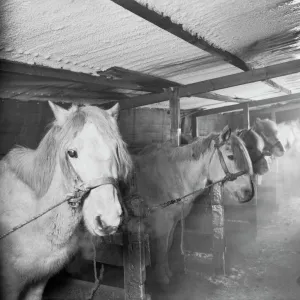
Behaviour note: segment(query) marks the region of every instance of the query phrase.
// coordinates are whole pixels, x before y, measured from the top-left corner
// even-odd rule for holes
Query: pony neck
[[[199,159],[192,160],[178,161],[177,164],[178,171],[183,175],[183,181],[187,183],[185,185],[186,189],[185,191],[186,193],[200,189],[204,187],[208,179],[209,173],[209,165],[211,160],[212,152],[209,147],[202,155],[201,153]]]
[[[82,214],[81,214],[80,210],[76,211],[72,210],[68,203],[66,202],[56,208],[46,214],[45,217],[38,219],[38,223],[41,228],[43,228],[45,234],[51,242],[52,244],[59,245],[63,245],[73,237],[75,239],[75,232],[81,219]],[[58,163],[57,164],[53,176],[52,181],[47,191],[44,196],[38,199],[36,206],[36,212],[39,213],[43,212],[48,209],[52,206],[62,201],[66,198],[67,193],[73,192],[66,186],[63,174]]]

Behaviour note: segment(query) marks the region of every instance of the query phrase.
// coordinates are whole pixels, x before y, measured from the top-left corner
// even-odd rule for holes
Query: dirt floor
[[[226,277],[217,277],[190,275],[179,275],[170,286],[168,290],[163,292],[153,288],[151,292],[153,300],[192,300],[196,299],[207,300],[222,300],[226,299],[239,300],[252,300],[256,299],[267,300],[296,300],[300,299],[300,285],[296,282],[300,274],[300,198],[291,198],[288,203],[281,204],[277,213],[269,214],[266,219],[266,213],[258,215],[258,222],[259,226],[256,242],[239,247],[240,255],[236,255],[233,259],[231,266],[231,274]]]
[[[152,300],[228,300],[300,300],[300,198],[292,198],[286,203],[281,204],[277,212],[267,214],[266,210],[259,210],[258,221],[259,227],[256,241],[249,243],[244,242],[235,253],[231,256],[230,273],[228,276],[213,277],[208,275],[201,275],[193,273],[183,274],[177,274],[167,289],[163,291],[156,286],[146,285],[147,293],[151,294]],[[106,265],[103,284],[123,288],[123,269]],[[92,265],[87,265],[83,280],[94,281]]]

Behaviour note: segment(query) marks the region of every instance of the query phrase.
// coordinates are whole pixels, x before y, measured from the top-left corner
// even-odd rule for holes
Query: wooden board
[[[87,299],[94,286],[94,283],[73,279],[61,279],[57,280],[52,280],[46,289],[42,300],[78,300]],[[101,285],[95,294],[94,299],[102,299],[121,300],[125,300],[124,290],[119,288]]]

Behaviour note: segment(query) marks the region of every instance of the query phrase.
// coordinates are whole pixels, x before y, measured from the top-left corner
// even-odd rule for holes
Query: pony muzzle
[[[83,215],[86,226],[89,231],[94,235],[103,236],[115,233],[121,223],[122,219],[122,208],[120,202],[119,193],[116,187],[112,185],[106,185],[98,187],[92,190],[87,198],[84,202],[83,209]]]
[[[252,188],[248,189],[249,188],[241,190],[243,191],[243,197],[239,198],[239,202],[242,203],[246,203],[253,199],[253,198],[255,195],[255,191],[254,184],[252,178],[250,178],[251,186],[251,187]]]

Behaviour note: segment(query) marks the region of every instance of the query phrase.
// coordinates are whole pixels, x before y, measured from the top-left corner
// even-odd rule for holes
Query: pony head
[[[238,135],[243,141],[244,142],[252,162],[253,170],[254,174],[262,175],[268,172],[270,168],[270,166],[269,159],[267,159],[264,152],[265,144],[263,138],[254,131],[255,130],[250,129],[248,130],[246,129],[239,132],[238,131]]]
[[[66,186],[69,190],[74,182],[70,182],[72,178],[71,168],[84,183],[88,183],[96,179],[107,178],[113,178],[116,180],[125,180],[131,169],[132,163],[125,144],[121,138],[117,123],[119,108],[118,104],[108,110],[103,110],[97,107],[91,106],[82,106],[84,107],[73,106],[68,110],[49,102],[49,104],[54,114],[55,118],[52,130],[56,133],[54,137],[58,148],[58,158],[60,167],[64,176]],[[84,200],[82,209],[84,222],[87,228],[92,234],[101,236],[114,233],[117,229],[121,222],[122,210],[118,190],[113,184],[104,184],[90,191]]]
[[[279,134],[277,125],[274,121],[267,119],[261,120],[260,118],[256,118],[252,128],[264,139],[265,145],[265,152],[269,152],[270,154],[275,156],[278,157],[282,157],[285,152],[285,148],[279,138]]]
[[[236,135],[226,126],[221,133],[215,135],[210,146],[214,148],[208,168],[208,179],[213,182],[220,180],[225,177],[226,173],[221,161],[222,157],[227,168],[230,173],[235,173],[243,171],[247,172],[233,181],[226,181],[224,184],[224,189],[229,193],[235,196],[239,202],[248,202],[254,197],[254,187],[251,178],[253,172],[251,160],[245,146],[240,138]]]

